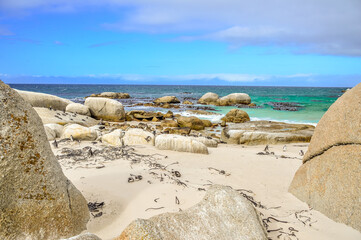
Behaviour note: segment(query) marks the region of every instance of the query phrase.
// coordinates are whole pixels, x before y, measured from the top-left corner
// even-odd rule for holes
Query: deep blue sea
[[[132,109],[129,102],[149,102],[156,98],[167,95],[175,95],[181,100],[188,99],[194,102],[207,92],[216,92],[219,96],[223,96],[237,92],[249,94],[253,102],[262,107],[258,109],[244,109],[250,116],[252,120],[274,120],[287,122],[306,123],[316,124],[334,101],[343,94],[344,88],[288,87],[282,87],[220,86],[207,86],[161,85],[82,85],[28,84],[10,84],[10,86],[16,89],[46,93],[81,102],[85,96],[88,96],[94,93],[109,92],[125,92],[131,94],[131,100],[126,100],[122,102],[126,106],[126,110]],[[298,104],[301,107],[299,111],[284,111],[274,110],[269,102],[290,102]],[[215,111],[224,114],[234,107],[215,107]],[[183,109],[173,111],[182,113]],[[156,110],[167,111],[167,109],[158,109]],[[202,116],[205,118],[215,118],[213,117]]]

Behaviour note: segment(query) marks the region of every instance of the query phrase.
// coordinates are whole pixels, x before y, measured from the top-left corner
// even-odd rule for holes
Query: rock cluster
[[[130,95],[128,93],[112,92],[102,92],[104,93],[96,94],[92,94],[88,97],[98,97],[114,99],[126,99],[130,98]]]
[[[234,106],[238,104],[247,104],[247,105],[251,103],[251,99],[249,95],[245,93],[233,93],[228,95],[221,98],[219,98],[218,94],[210,92],[204,94],[198,101],[199,104],[211,105],[224,106]]]
[[[153,101],[156,104],[175,103],[180,103],[179,99],[177,97],[173,96],[164,96],[159,98],[158,98]]]
[[[250,202],[236,191],[228,187],[216,185],[213,185],[207,192],[203,200],[194,206],[186,210],[176,213],[166,213],[154,216],[149,219],[138,219],[132,222],[122,233],[116,240],[135,239],[168,239],[187,240],[210,239],[230,239],[239,240],[243,239],[266,240],[267,235],[257,212]]]
[[[32,107],[15,91],[0,81],[0,193],[0,239],[54,239],[65,238],[79,234],[86,229],[86,225],[89,218],[89,213],[86,201],[82,195],[64,175],[51,149],[41,120]]]
[[[308,149],[303,160],[303,164],[296,173],[289,189],[289,191],[301,200],[307,202],[310,206],[336,221],[344,223],[360,231],[361,231],[361,206],[360,202],[361,190],[360,186],[361,180],[361,107],[361,84],[359,84],[344,94],[331,106],[318,123]]]

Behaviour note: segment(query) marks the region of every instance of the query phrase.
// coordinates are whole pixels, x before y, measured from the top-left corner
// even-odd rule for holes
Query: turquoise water
[[[326,88],[304,87],[277,87],[223,86],[167,86],[145,85],[68,85],[28,84],[9,84],[14,88],[22,90],[41,92],[56,95],[60,97],[76,100],[82,100],[82,98],[93,93],[98,93],[107,91],[118,92],[125,92],[129,93],[134,101],[141,102],[148,102],[158,97],[166,95],[174,95],[181,99],[189,99],[194,102],[207,92],[214,92],[222,96],[227,95],[231,93],[240,92],[249,94],[253,102],[263,107],[259,109],[244,109],[250,116],[252,120],[275,120],[288,122],[309,123],[316,124],[334,101],[340,96],[345,88]],[[274,110],[267,102],[296,102],[303,108],[296,112]],[[214,107],[218,112],[224,114],[234,107]]]

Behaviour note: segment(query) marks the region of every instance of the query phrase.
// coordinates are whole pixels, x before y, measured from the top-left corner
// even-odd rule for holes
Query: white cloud
[[[36,9],[40,11],[85,11],[90,7],[101,7],[113,9],[127,7],[127,12],[122,11],[118,22],[102,23],[105,28],[114,30],[159,33],[177,33],[183,35],[183,40],[207,40],[227,42],[231,47],[254,46],[286,46],[299,53],[310,53],[355,56],[361,56],[361,0],[355,0],[230,0],[99,0],[89,0],[85,1],[65,0],[2,0],[0,4],[0,9],[11,11],[19,10],[34,13]]]

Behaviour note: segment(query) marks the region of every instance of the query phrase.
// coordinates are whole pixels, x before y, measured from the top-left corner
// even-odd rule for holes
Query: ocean
[[[195,86],[173,85],[79,85],[57,84],[10,84],[11,87],[16,89],[30,91],[46,93],[69,99],[78,102],[83,102],[85,97],[94,93],[109,92],[125,92],[130,94],[131,99],[121,100],[126,110],[139,109],[153,111],[159,111],[166,112],[168,109],[145,107],[132,107],[133,103],[145,102],[149,102],[158,97],[169,95],[177,96],[181,101],[185,100],[189,100],[195,103],[204,93],[211,92],[217,93],[220,97],[233,93],[248,93],[254,103],[261,108],[241,108],[248,113],[252,120],[272,120],[293,123],[307,123],[316,125],[326,111],[337,98],[342,95],[345,88],[304,87],[272,87],[230,86]],[[290,111],[274,110],[274,105],[278,103],[289,103],[293,106],[297,106],[298,111]],[[212,111],[225,114],[234,107],[218,107],[212,106]],[[170,109],[175,113],[179,113],[183,115],[192,115],[185,112],[186,108]],[[198,117],[215,121],[220,119],[222,116],[208,116],[204,115]]]

